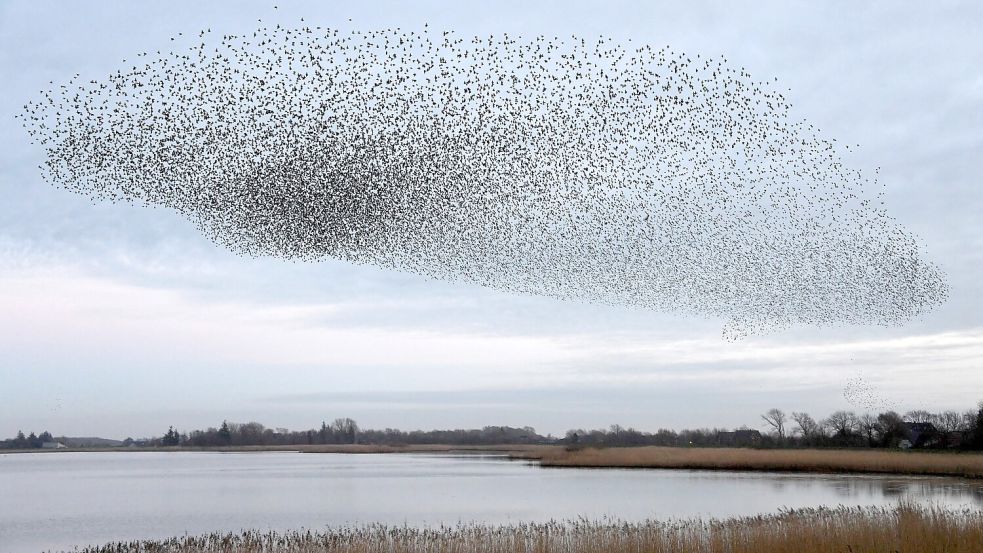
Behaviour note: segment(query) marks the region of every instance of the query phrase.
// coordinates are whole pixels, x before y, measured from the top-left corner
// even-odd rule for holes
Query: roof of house
[[[910,430],[920,432],[929,432],[936,431],[935,427],[932,423],[928,422],[904,422],[905,426]]]

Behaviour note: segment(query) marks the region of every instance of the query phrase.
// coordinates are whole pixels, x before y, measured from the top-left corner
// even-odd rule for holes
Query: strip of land
[[[158,447],[72,448],[45,450],[7,450],[2,453],[120,452],[210,451],[234,453],[263,452],[337,453],[350,454],[417,453],[445,453],[504,454],[513,459],[534,462],[544,467],[667,469],[827,473],[888,474],[960,477],[983,480],[983,453],[971,453],[881,450],[701,448],[661,447],[653,446],[570,449],[565,447],[519,444],[473,445],[420,444],[412,445],[328,444],[318,445],[191,447]]]
[[[706,448],[653,447],[646,447],[566,449],[562,448],[546,448],[515,453],[514,457],[535,459],[545,467],[681,469],[829,473],[862,473],[947,476],[983,478],[983,453],[925,452],[872,450],[854,450]]]
[[[355,444],[320,444],[308,445],[295,445],[216,446],[204,447],[177,446],[173,447],[101,447],[42,449],[20,449],[0,450],[0,454],[25,453],[109,452],[172,452],[185,451],[242,453],[255,452],[286,452],[364,454],[401,453],[496,453],[512,455],[518,458],[534,458],[543,451],[561,447],[521,444],[476,445],[419,444],[405,445]]]
[[[978,553],[983,550],[983,511],[954,512],[935,508],[900,505],[888,509],[824,508],[792,511],[774,515],[717,520],[651,521],[639,523],[593,522],[582,521],[516,524],[505,526],[472,525],[419,529],[402,526],[375,525],[319,531],[274,532],[264,531],[179,537],[162,540],[121,542],[76,550],[80,553],[191,553],[219,551],[245,553],[294,553],[318,551],[328,553],[362,553],[380,551],[407,553],[455,552],[460,553],[604,553],[638,551],[653,553],[746,553],[915,552]]]

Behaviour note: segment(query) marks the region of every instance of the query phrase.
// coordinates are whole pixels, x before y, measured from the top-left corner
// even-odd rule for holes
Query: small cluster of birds
[[[337,259],[520,293],[725,319],[724,337],[735,338],[794,325],[901,324],[943,302],[948,291],[941,269],[923,260],[915,237],[886,214],[874,178],[844,164],[842,147],[809,124],[790,120],[788,100],[769,83],[757,81],[722,57],[689,56],[664,48],[617,43],[609,38],[486,36],[464,37],[428,29],[342,30],[303,25],[296,27],[266,25],[249,34],[217,36],[203,30],[189,48],[139,54],[139,62],[100,81],[74,78],[45,92],[25,107],[22,118],[33,140],[45,148],[48,160],[40,167],[49,182],[99,199],[133,201],[177,210],[215,241],[241,254],[303,260]]]
[[[897,403],[884,397],[875,386],[871,384],[863,374],[861,370],[855,376],[848,379],[846,384],[843,389],[843,397],[850,404],[868,411],[889,410],[893,410],[897,409]]]

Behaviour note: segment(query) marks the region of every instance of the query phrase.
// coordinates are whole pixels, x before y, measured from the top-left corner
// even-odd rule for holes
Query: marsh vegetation
[[[685,469],[750,471],[834,473],[866,473],[947,476],[983,478],[983,454],[873,450],[820,450],[812,449],[790,450],[786,449],[770,450],[727,448],[694,448],[654,447],[565,449],[553,447],[513,455],[537,459],[542,467],[583,467]]]
[[[319,531],[218,533],[150,541],[120,542],[82,549],[80,553],[192,553],[216,551],[242,553],[292,553],[296,552],[363,553],[385,551],[395,553],[605,553],[622,552],[679,553],[739,553],[920,552],[977,553],[983,550],[983,514],[979,511],[949,511],[937,508],[900,504],[894,508],[819,508],[785,512],[774,515],[712,520],[691,519],[671,521],[649,521],[633,523],[575,521],[502,525],[460,525],[421,529],[402,526],[372,525]]]

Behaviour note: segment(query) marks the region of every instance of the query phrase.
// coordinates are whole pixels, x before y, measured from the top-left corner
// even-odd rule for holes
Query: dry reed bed
[[[937,508],[900,505],[895,508],[824,508],[785,512],[777,515],[706,521],[696,519],[679,521],[630,523],[574,521],[500,526],[470,525],[424,529],[378,525],[344,528],[320,532],[246,532],[238,534],[214,534],[154,541],[121,542],[84,549],[80,553],[298,553],[305,552],[344,553],[602,553],[628,552],[639,553],[887,553],[980,553],[983,549],[983,511],[952,512]]]
[[[537,459],[543,467],[597,467],[775,471],[834,473],[881,473],[915,475],[956,476],[972,478],[983,478],[983,454],[972,454],[847,450],[768,450],[721,448],[633,447],[629,448],[583,449],[579,450],[543,449],[531,457]]]

